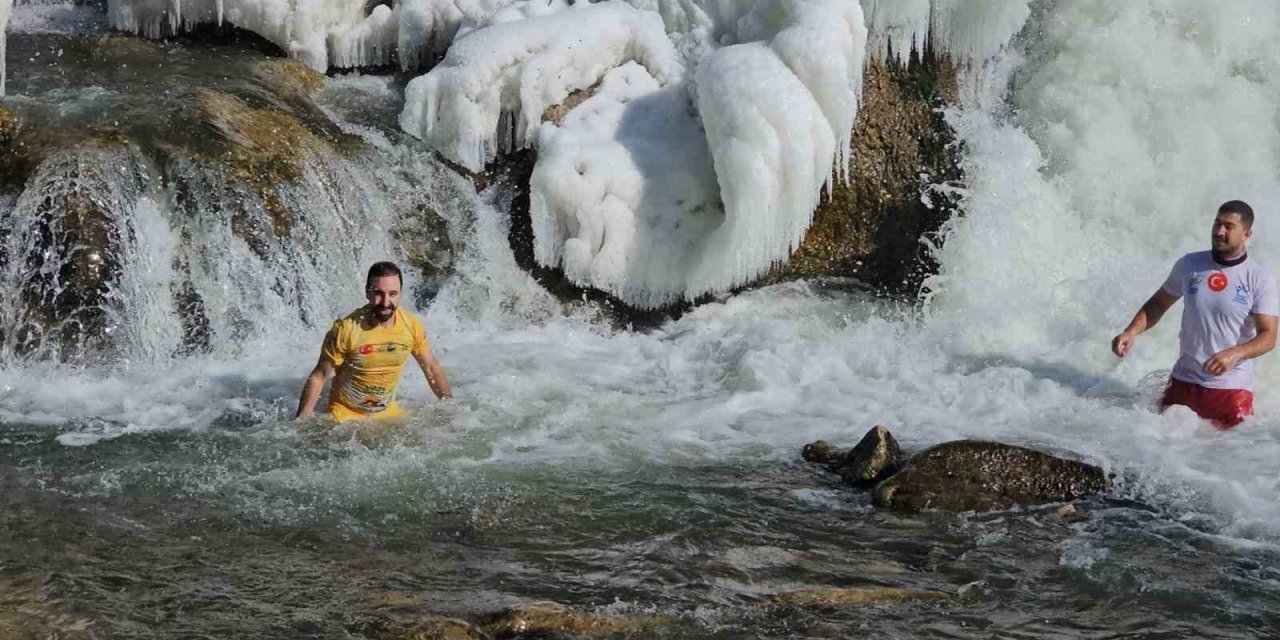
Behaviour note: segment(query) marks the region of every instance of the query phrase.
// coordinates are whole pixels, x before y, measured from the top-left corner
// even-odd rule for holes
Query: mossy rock
[[[878,485],[872,497],[877,506],[900,511],[915,512],[930,509],[949,511],[988,511],[1079,499],[1105,490],[1111,485],[1103,471],[1095,466],[1022,447],[993,442],[962,440],[938,445],[913,456],[904,469]]]

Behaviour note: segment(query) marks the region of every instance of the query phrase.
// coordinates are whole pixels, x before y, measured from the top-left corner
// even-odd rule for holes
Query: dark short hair
[[[1223,203],[1218,210],[1218,214],[1229,213],[1239,214],[1246,229],[1251,229],[1254,219],[1254,213],[1252,208],[1246,202],[1239,200],[1233,200]]]
[[[401,287],[403,287],[403,276],[401,271],[398,266],[391,262],[387,261],[381,261],[374,263],[370,268],[366,280],[366,291],[370,288],[373,280],[377,278],[394,275],[399,277]]]

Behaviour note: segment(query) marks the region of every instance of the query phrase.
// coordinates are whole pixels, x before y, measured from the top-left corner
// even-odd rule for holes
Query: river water
[[[120,325],[120,356],[74,363],[8,354],[0,369],[0,595],[31,631],[97,638],[379,638],[433,613],[474,620],[523,602],[552,599],[584,611],[671,620],[636,632],[637,637],[1250,638],[1280,636],[1279,365],[1261,360],[1256,418],[1225,434],[1177,408],[1159,416],[1151,407],[1176,354],[1176,322],[1167,321],[1143,338],[1124,362],[1111,357],[1107,344],[1182,252],[1206,247],[1212,210],[1223,199],[1246,198],[1260,211],[1250,255],[1280,265],[1280,233],[1271,213],[1280,196],[1280,87],[1271,71],[1280,63],[1280,9],[1270,2],[1063,0],[1038,4],[1015,49],[988,67],[950,118],[964,143],[967,212],[948,226],[940,271],[921,300],[877,300],[849,282],[788,283],[722,298],[650,331],[617,330],[584,306],[557,303],[513,263],[500,187],[473,197],[423,150],[394,133],[401,78],[334,74],[317,99],[370,149],[341,170],[379,177],[317,208],[356,198],[372,232],[315,241],[323,261],[238,250],[222,226],[181,222],[163,197],[141,197],[131,215],[138,240],[124,271],[150,277],[121,284]],[[423,310],[430,338],[454,386],[456,402],[436,405],[417,370],[405,374],[400,396],[414,415],[388,431],[290,419],[329,318],[359,305],[362,265],[388,251],[397,202],[415,194],[432,200],[459,239],[454,272]],[[1115,489],[1079,504],[1074,517],[1036,509],[990,514],[890,515],[798,458],[801,445],[819,438],[850,445],[875,423],[888,426],[909,451],[956,438],[985,438],[1073,454],[1115,474]],[[101,27],[91,10],[19,11],[10,37],[9,104],[112,107],[113,82],[44,74],[34,53]],[[215,338],[201,355],[176,356],[171,302],[144,292],[176,277],[153,265],[184,250],[213,257],[192,276],[208,301]],[[871,606],[777,604],[769,595],[805,588],[883,587],[943,592],[947,599]],[[176,72],[199,76],[203,44],[169,44]],[[203,235],[194,250],[175,241],[182,230]]]

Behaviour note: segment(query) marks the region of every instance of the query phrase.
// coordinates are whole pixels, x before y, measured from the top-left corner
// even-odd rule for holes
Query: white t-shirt
[[[1246,258],[1234,266],[1223,266],[1215,261],[1210,251],[1186,254],[1176,262],[1162,287],[1164,291],[1177,297],[1185,297],[1180,334],[1181,353],[1172,373],[1173,378],[1208,388],[1252,390],[1255,370],[1251,359],[1243,359],[1223,375],[1214,376],[1203,369],[1204,363],[1221,350],[1249,341],[1257,334],[1252,315],[1280,315],[1280,298],[1274,276],[1254,260]]]

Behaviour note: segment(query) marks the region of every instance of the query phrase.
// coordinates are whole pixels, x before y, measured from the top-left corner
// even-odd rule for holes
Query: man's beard
[[[371,308],[376,318],[380,321],[385,321],[390,319],[394,314],[396,310],[396,305],[391,305],[384,307],[380,307],[371,305]]]

